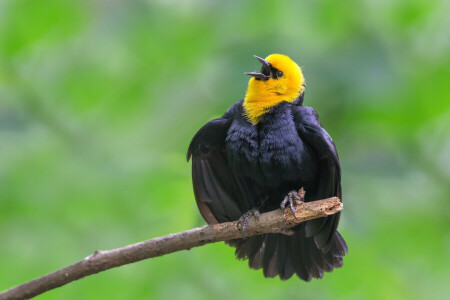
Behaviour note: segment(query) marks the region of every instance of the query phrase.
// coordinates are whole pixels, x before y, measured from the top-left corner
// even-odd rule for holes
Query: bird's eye
[[[283,76],[283,72],[279,70],[277,72],[277,77],[282,77]]]

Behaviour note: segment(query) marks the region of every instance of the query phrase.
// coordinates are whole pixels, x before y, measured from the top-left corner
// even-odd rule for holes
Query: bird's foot
[[[304,202],[305,192],[304,188],[303,187],[297,192],[298,191],[293,191],[289,192],[285,198],[283,200],[280,205],[280,207],[284,215],[286,214],[285,209],[288,203],[292,212],[294,219],[297,220],[297,218],[295,214],[296,210],[296,206],[299,205]]]
[[[257,221],[259,220],[260,213],[258,208],[252,208],[241,216],[238,220],[237,226],[239,230],[241,230],[243,240],[245,237],[245,232],[249,219],[254,215]]]

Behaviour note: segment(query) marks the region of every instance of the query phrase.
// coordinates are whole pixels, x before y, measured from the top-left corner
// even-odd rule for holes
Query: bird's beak
[[[271,63],[266,60],[262,58],[255,55],[253,56],[260,61],[263,65],[261,72],[248,72],[244,73],[244,74],[252,76],[258,79],[266,80],[270,78],[271,74]]]
[[[262,73],[258,72],[245,72],[244,74],[252,76],[256,78],[265,80],[267,76]]]
[[[262,58],[255,55],[253,56],[260,61],[267,70],[270,70],[271,69],[271,65],[270,62],[269,62],[266,60]]]

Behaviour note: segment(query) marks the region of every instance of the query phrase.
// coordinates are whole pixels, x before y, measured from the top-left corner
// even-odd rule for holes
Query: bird
[[[204,220],[209,224],[237,221],[244,225],[254,215],[280,208],[288,204],[293,208],[294,201],[300,200],[307,202],[332,197],[342,198],[340,162],[334,142],[319,121],[317,112],[311,107],[303,106],[306,84],[301,67],[288,56],[281,54],[272,54],[264,58],[254,56],[262,65],[260,71],[244,73],[251,76],[244,99],[237,101],[220,117],[207,122],[193,137],[187,150],[187,162],[192,156],[192,183],[197,206]],[[225,243],[235,248],[235,256],[241,260],[247,260],[250,268],[257,270],[262,268],[264,277],[268,278],[277,277],[285,281],[295,274],[302,280],[310,281],[314,278],[322,278],[325,272],[330,272],[343,266],[343,258],[348,252],[347,243],[337,230],[341,212],[329,216],[301,223],[292,228],[293,234],[270,233],[230,240]],[[301,200],[298,194],[300,189],[306,192]]]

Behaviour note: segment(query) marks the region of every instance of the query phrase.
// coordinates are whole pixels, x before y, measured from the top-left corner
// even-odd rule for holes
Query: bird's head
[[[271,54],[265,59],[255,56],[262,64],[262,69],[258,72],[248,72],[244,74],[252,76],[249,82],[247,92],[244,101],[244,105],[245,113],[249,120],[253,124],[257,124],[263,114],[270,110],[270,108],[284,101],[292,102],[296,100],[305,89],[305,80],[300,67],[292,60],[288,56],[279,54]]]

